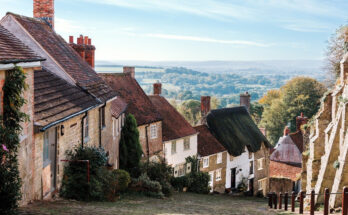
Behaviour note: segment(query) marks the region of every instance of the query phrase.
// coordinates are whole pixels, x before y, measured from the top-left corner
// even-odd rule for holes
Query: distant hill
[[[137,61],[103,62],[97,62],[96,69],[99,72],[122,72],[122,66],[136,66],[136,78],[140,84],[147,93],[152,93],[152,84],[158,81],[163,82],[163,95],[167,98],[179,100],[195,99],[199,100],[201,95],[208,95],[215,96],[221,100],[221,107],[239,103],[239,94],[243,92],[248,91],[252,96],[253,101],[257,100],[263,96],[268,90],[278,88],[285,84],[285,82],[295,76],[307,76],[315,78],[320,81],[325,80],[325,74],[322,68],[322,61],[310,60],[308,61],[213,61],[191,62],[147,62]]]

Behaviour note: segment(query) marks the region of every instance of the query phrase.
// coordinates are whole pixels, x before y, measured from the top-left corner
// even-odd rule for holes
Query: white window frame
[[[221,164],[222,162],[222,153],[218,153],[217,156],[217,164]]]
[[[189,138],[184,138],[183,145],[184,145],[183,149],[184,147],[184,150],[190,150],[190,138],[188,137]]]
[[[221,170],[223,169],[217,169],[215,172],[215,181],[219,181],[223,178],[222,177],[221,174],[222,176],[222,171]]]
[[[263,170],[264,162],[264,158],[261,158],[257,160],[258,170]]]
[[[203,168],[205,168],[209,167],[209,156],[205,157],[203,157]]]
[[[156,139],[158,136],[157,125],[156,124],[152,124],[151,126],[150,124],[150,138],[152,139]]]
[[[89,141],[89,121],[88,117],[89,119],[88,112],[85,118],[84,117],[83,130],[83,135],[84,139],[83,137],[83,142],[85,143]]]
[[[177,146],[176,141],[172,141],[171,144],[171,153],[172,155],[177,153]]]

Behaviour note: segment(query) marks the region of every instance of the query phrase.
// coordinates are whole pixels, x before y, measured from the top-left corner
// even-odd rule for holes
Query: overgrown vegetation
[[[123,169],[130,173],[132,177],[136,177],[140,175],[138,175],[140,164],[141,157],[143,153],[141,145],[139,141],[139,132],[137,128],[137,123],[135,118],[132,114],[128,114],[125,119],[124,126],[122,129],[121,133],[120,148],[120,169]]]
[[[0,197],[0,214],[15,214],[18,206],[18,202],[21,198],[20,187],[21,189],[21,180],[19,175],[17,154],[19,146],[19,135],[22,130],[20,123],[29,120],[29,116],[19,110],[26,102],[22,95],[23,91],[27,89],[27,86],[25,82],[26,76],[21,67],[15,67],[14,69],[7,71],[5,82],[3,88],[3,114],[0,118],[0,139],[3,147],[0,150]]]

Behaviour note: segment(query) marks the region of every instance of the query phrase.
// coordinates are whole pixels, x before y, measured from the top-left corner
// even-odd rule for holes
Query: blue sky
[[[69,35],[77,36],[81,34],[90,36],[97,49],[96,60],[150,60],[154,61],[181,60],[286,60],[319,59],[323,58],[327,40],[337,27],[348,23],[348,0],[248,0],[107,0],[55,0],[56,31],[67,40]],[[0,17],[4,16],[9,11],[32,17],[32,0],[0,0]]]

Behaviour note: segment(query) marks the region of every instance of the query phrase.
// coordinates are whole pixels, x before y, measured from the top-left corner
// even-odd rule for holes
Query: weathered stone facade
[[[293,183],[294,183],[291,179],[287,178],[279,178],[271,177],[269,180],[270,185],[269,188],[269,192],[282,193],[288,192],[290,194],[293,190]]]
[[[262,142],[260,150],[254,153],[254,186],[253,184],[254,190],[254,195],[261,191],[264,196],[266,196],[267,192],[269,192],[269,164],[270,160],[269,159],[270,155],[269,150]]]
[[[227,151],[223,152],[204,157],[201,158],[200,163],[200,171],[209,173],[213,179],[212,182],[213,186],[211,190],[217,192],[222,193],[225,191],[226,177],[226,172],[227,158],[228,154]],[[209,164],[207,167],[203,167],[203,160],[207,158],[208,156],[209,158]],[[218,164],[217,160],[218,154],[222,154],[222,159]],[[220,179],[217,179],[217,171],[221,171]]]
[[[149,154],[149,156],[150,160],[155,159],[153,160],[157,160],[158,155],[159,156],[163,157],[163,153],[162,134],[162,123],[160,120],[159,122],[155,122],[147,125],[144,125],[138,126],[140,143],[145,157]],[[152,136],[151,135],[151,126],[156,126],[157,133],[156,137]],[[145,132],[147,129],[147,135],[146,132]]]
[[[346,53],[341,62],[341,75],[334,88],[323,98],[321,107],[318,113],[315,117],[314,124],[311,129],[310,142],[309,140],[308,151],[304,153],[303,159],[302,188],[309,193],[313,188],[316,193],[323,193],[325,188],[329,188],[331,192],[341,192],[343,187],[348,185],[348,168],[347,161],[348,157],[347,153],[348,149],[347,123],[347,104],[348,90],[347,86],[348,62],[348,53]],[[330,207],[336,207],[341,205],[341,195],[332,195],[330,198]],[[317,203],[323,203],[323,195],[316,195],[316,199]],[[309,203],[309,199],[307,199],[307,203]],[[348,41],[346,36],[346,42]]]

